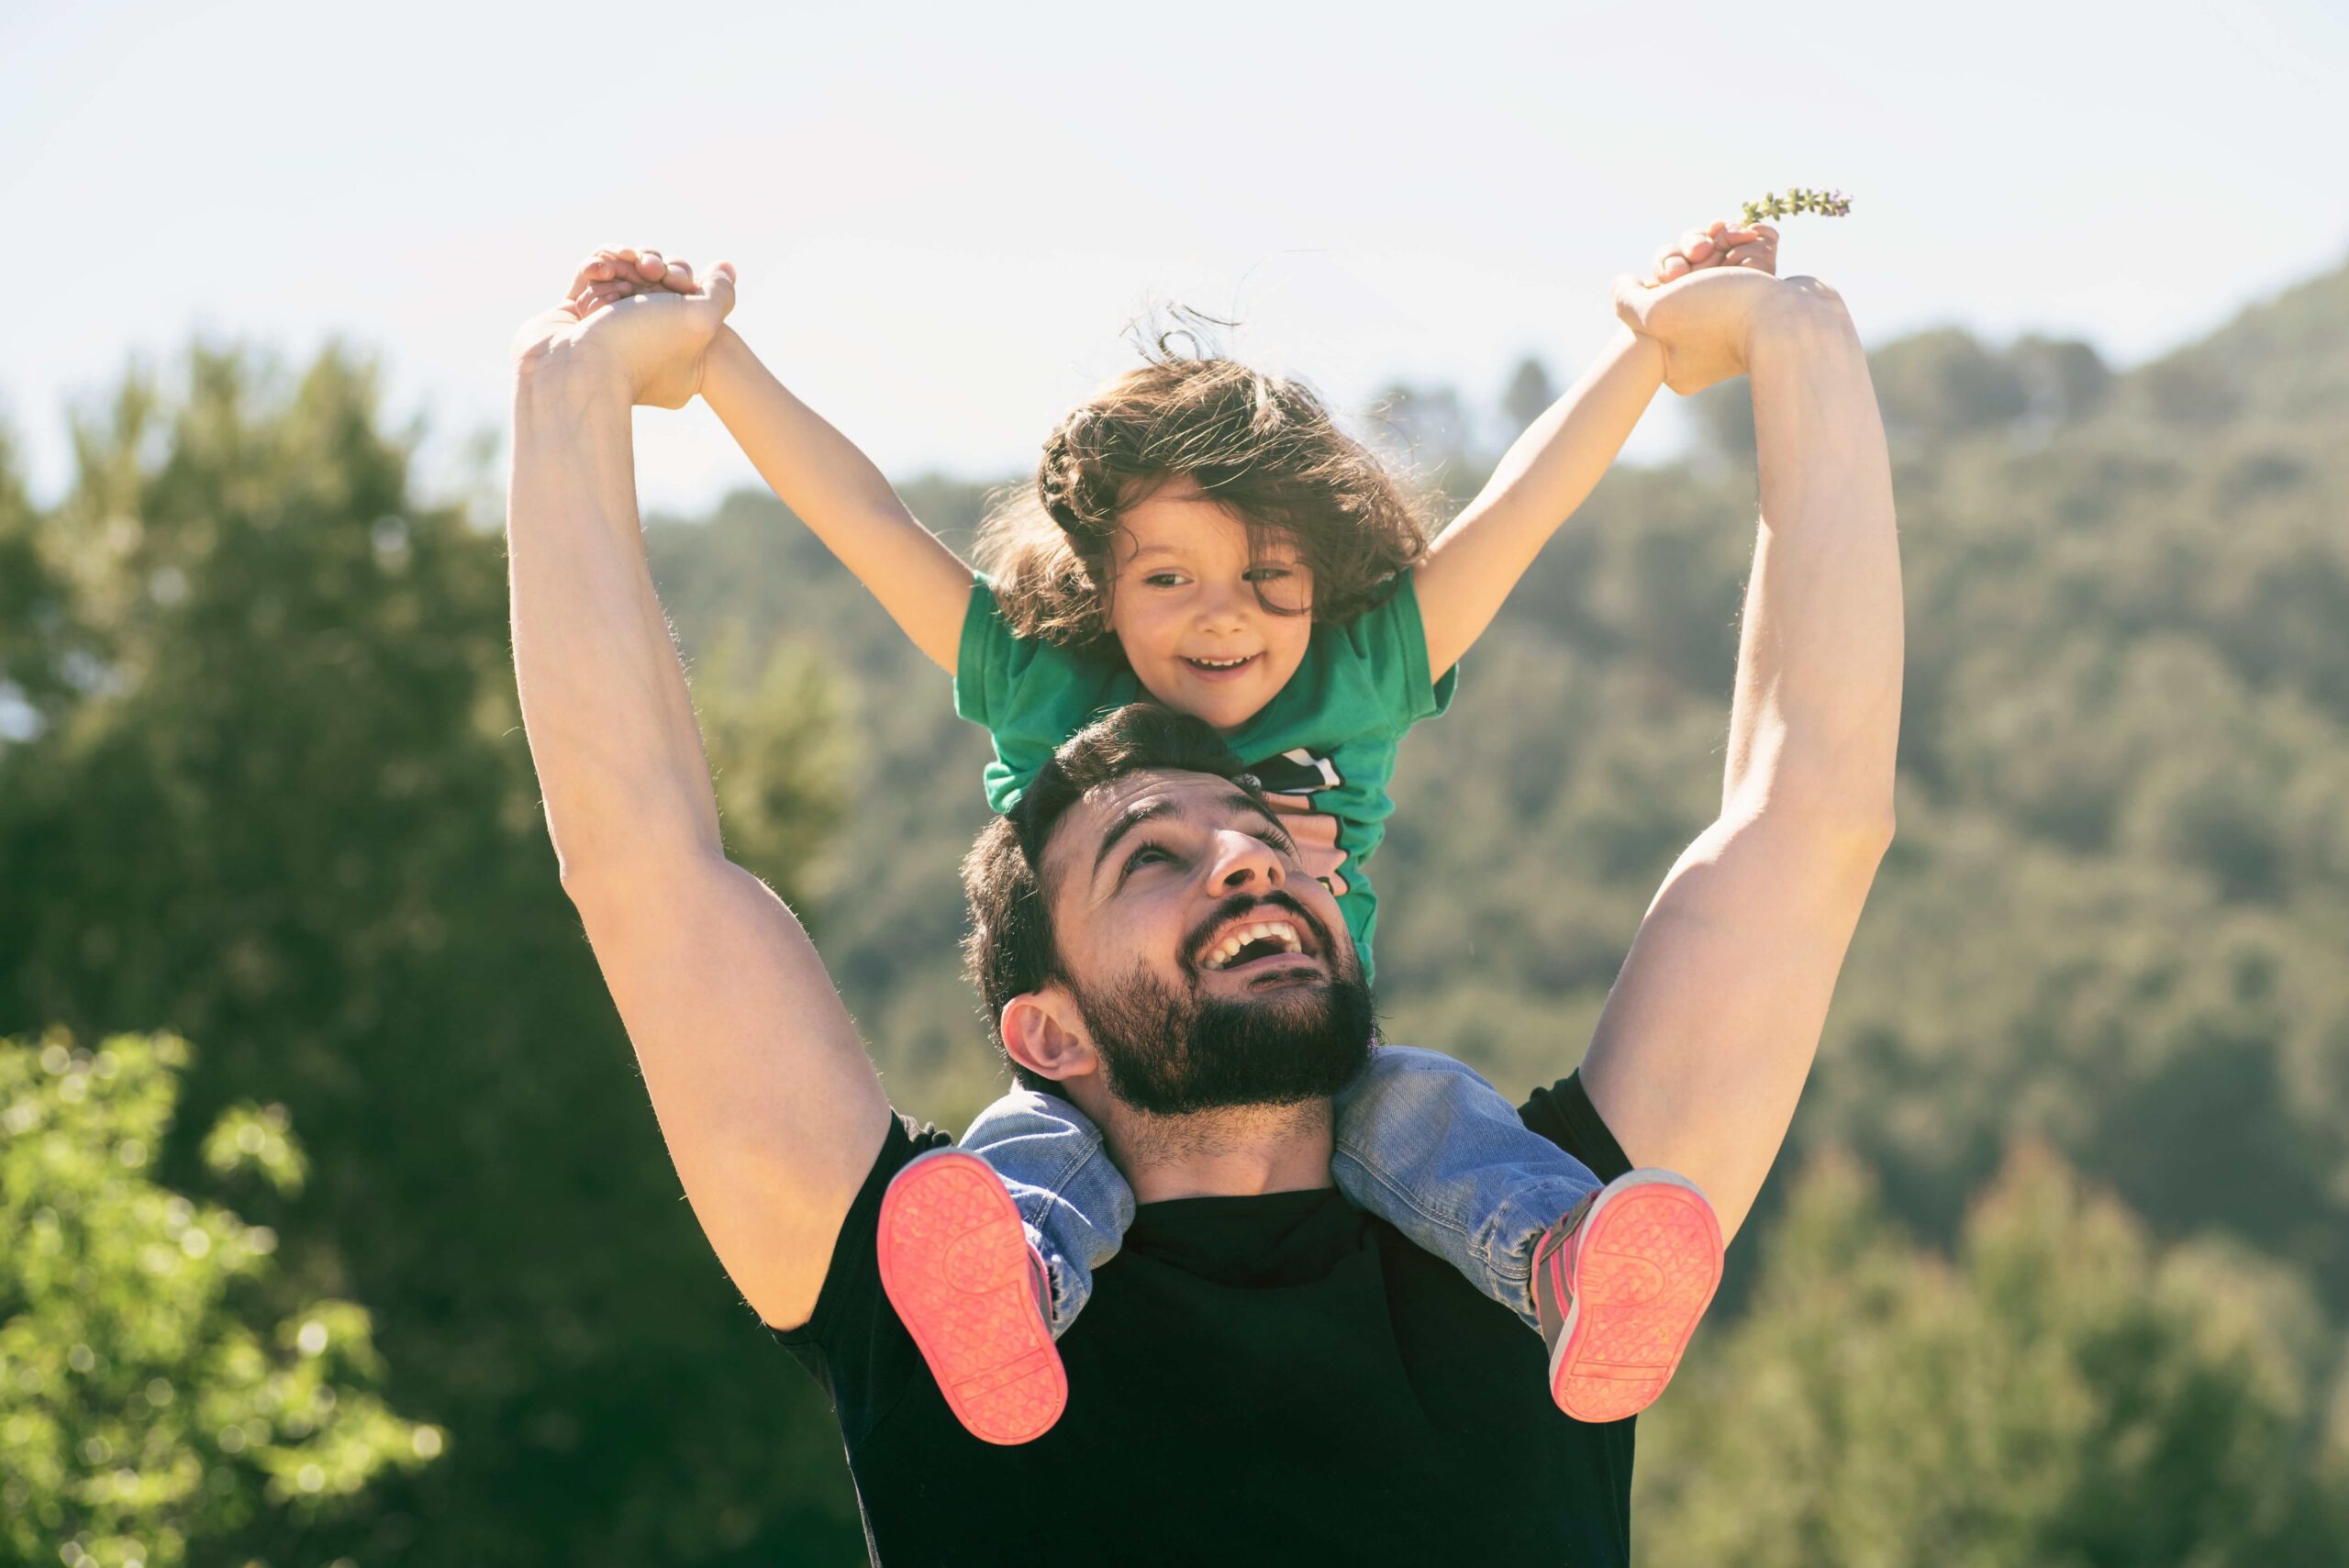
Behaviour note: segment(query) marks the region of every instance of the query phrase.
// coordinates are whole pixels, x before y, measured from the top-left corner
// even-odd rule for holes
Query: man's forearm
[[[624,389],[583,369],[549,366],[517,377],[508,529],[512,631],[522,713],[557,854],[568,882],[587,869],[645,855],[721,851],[715,802],[685,679],[651,580],[635,500],[629,400]]]
[[[1725,806],[1746,795],[1835,819],[1871,824],[1890,821],[1903,663],[1902,598],[1888,454],[1864,350],[1842,302],[1812,279],[1789,280],[1787,303],[1757,322],[1746,356],[1757,429],[1761,524],[1744,616],[1725,779]]]

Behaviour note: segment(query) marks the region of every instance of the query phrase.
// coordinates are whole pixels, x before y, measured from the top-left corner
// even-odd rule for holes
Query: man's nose
[[[1213,890],[1219,897],[1236,892],[1276,889],[1284,884],[1285,871],[1278,852],[1262,840],[1247,833],[1226,829],[1218,834],[1218,848],[1209,871]]]

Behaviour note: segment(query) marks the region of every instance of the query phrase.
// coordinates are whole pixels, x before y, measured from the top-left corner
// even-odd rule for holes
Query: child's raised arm
[[[1414,577],[1432,674],[1439,675],[1454,665],[1483,632],[1552,534],[1594,489],[1664,381],[1664,352],[1653,339],[1625,330],[1615,339],[1590,370],[1514,441],[1482,490],[1433,543]],[[1774,272],[1777,235],[1765,224],[1740,229],[1718,219],[1658,251],[1652,273],[1659,283],[1712,265],[1745,266]]]
[[[910,514],[882,473],[856,446],[781,384],[729,327],[709,340],[697,387],[774,493],[872,592],[917,647],[952,674],[972,588],[972,569]],[[599,251],[603,263],[584,269],[573,294],[599,304],[625,293],[663,288],[689,294],[696,285],[689,265],[648,251]]]

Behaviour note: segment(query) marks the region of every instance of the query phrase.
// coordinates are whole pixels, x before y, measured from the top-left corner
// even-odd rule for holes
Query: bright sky
[[[1517,355],[1537,351],[1567,381],[1607,338],[1606,282],[1687,225],[1790,183],[1850,191],[1854,217],[1787,222],[1784,267],[1836,284],[1872,340],[1932,324],[2074,332],[2133,362],[2349,254],[2349,9],[2335,0],[2249,0],[2229,5],[1775,0],[1771,5],[1453,2],[1411,8],[1183,0],[1179,5],[557,6],[0,2],[0,236],[28,294],[0,329],[0,398],[44,501],[66,483],[66,403],[106,386],[133,355],[169,360],[197,330],[305,353],[339,333],[384,355],[393,416],[426,419],[432,472],[454,476],[466,437],[504,427],[507,339],[597,241],[639,242],[743,272],[736,326],[783,377],[901,476],[932,467],[992,477],[1026,467],[1045,428],[1094,382],[1127,362],[1117,332],[1139,306],[1172,298],[1244,321],[1231,347],[1356,404],[1391,376],[1449,381],[1488,401]],[[640,490],[647,504],[694,508],[754,476],[706,408],[640,415]],[[1637,454],[1671,450],[1670,417],[1634,439]]]

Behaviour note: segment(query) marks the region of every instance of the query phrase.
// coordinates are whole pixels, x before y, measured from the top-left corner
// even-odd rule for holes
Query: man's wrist
[[[1753,347],[1767,342],[1844,336],[1855,331],[1841,295],[1819,279],[1800,276],[1783,280],[1757,303],[1748,328],[1749,354]]]
[[[541,343],[518,358],[516,366],[516,401],[545,413],[586,412],[613,404],[625,409],[632,404],[632,391],[623,372],[607,354],[579,340]]]

